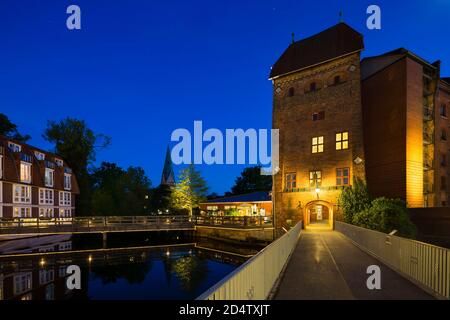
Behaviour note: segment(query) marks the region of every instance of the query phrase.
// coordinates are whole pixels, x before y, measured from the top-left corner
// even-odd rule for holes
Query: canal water
[[[4,241],[0,242],[0,299],[9,300],[68,300],[72,299],[81,300],[153,300],[194,299],[233,271],[261,248],[240,246],[194,238],[192,233],[180,232],[171,232],[157,233],[142,233],[109,234],[106,244],[100,235],[85,235],[53,236],[22,240]],[[72,265],[80,266],[81,275],[81,290],[67,290],[67,268]]]

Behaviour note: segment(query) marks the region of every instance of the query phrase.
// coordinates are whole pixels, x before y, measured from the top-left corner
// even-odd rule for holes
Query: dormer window
[[[63,160],[55,158],[55,162],[57,166],[62,167],[64,164]]]
[[[8,148],[9,148],[11,152],[21,152],[21,146],[12,142],[8,142]]]
[[[36,159],[41,161],[45,160],[45,154],[37,151],[34,152]]]

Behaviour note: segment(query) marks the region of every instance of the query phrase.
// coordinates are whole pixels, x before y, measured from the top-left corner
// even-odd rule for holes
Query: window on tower
[[[313,170],[315,171],[310,171],[310,175],[309,177],[310,183],[310,187],[316,188],[321,186],[322,178],[322,171],[318,170]]]
[[[313,137],[312,140],[312,153],[322,153],[324,150],[324,137],[322,136],[318,136],[320,137]]]
[[[296,184],[296,173],[287,173],[285,177],[285,188],[289,190],[289,189],[293,189],[297,187]]]
[[[291,88],[289,88],[288,92],[288,96],[291,97],[293,97],[295,94],[295,90],[292,86]]]
[[[336,150],[341,150],[348,149],[348,142],[349,138],[348,136],[348,132],[339,132],[341,133],[336,133]]]
[[[337,169],[336,170],[336,185],[339,186],[348,186],[350,183],[349,170],[350,172],[349,168],[339,168]]]
[[[325,112],[323,111],[319,111],[321,112],[317,112],[313,113],[312,118],[313,121],[323,120],[325,117]]]

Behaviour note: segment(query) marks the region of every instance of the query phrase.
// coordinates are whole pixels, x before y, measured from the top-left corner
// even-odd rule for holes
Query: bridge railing
[[[272,219],[269,215],[268,217],[264,216],[194,216],[193,219],[196,225],[203,226],[233,227],[243,228],[264,227],[272,227]]]
[[[335,222],[335,229],[349,238],[364,250],[378,258],[382,262],[439,297],[450,298],[450,250],[425,243],[387,234],[380,232],[359,227],[341,222]]]
[[[154,227],[156,228],[184,226],[193,226],[192,219],[188,216],[120,216],[94,217],[49,218],[23,218],[19,217],[9,218],[0,218],[0,234],[23,233],[36,233],[82,231],[94,231],[96,230],[103,231],[113,230],[117,228],[129,228],[138,227],[150,228]]]
[[[297,243],[302,227],[301,221],[295,227],[266,247],[253,257],[246,262],[225,278],[198,297],[197,300],[260,300],[267,299]]]

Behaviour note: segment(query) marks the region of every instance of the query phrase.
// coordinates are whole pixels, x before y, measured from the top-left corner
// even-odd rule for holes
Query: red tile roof
[[[363,40],[363,36],[346,24],[342,22],[334,26],[308,38],[292,43],[273,66],[270,75],[271,79],[311,66],[330,60],[334,58],[362,50],[364,47]]]

